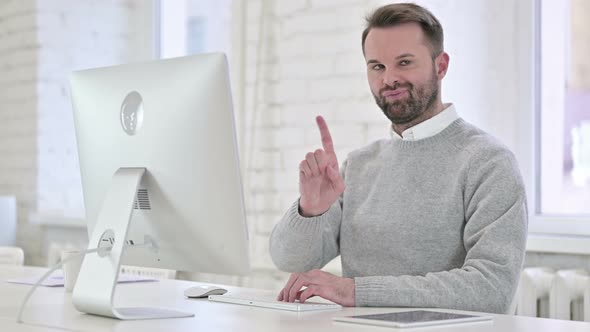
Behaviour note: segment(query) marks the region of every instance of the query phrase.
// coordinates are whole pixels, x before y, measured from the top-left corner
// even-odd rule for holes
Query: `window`
[[[590,49],[590,2],[583,0],[551,1],[544,0],[539,2],[540,6],[538,13],[540,20],[537,26],[539,33],[539,88],[539,118],[537,146],[539,154],[538,197],[536,211],[540,215],[559,216],[590,216],[590,63],[586,60]]]
[[[583,104],[590,105],[588,97],[590,90],[587,82],[590,76],[583,59],[584,53],[583,49],[588,43],[587,31],[583,31],[586,19],[590,17],[589,2],[582,0],[553,1],[549,0],[519,1],[521,12],[520,19],[526,21],[532,18],[531,22],[523,22],[520,27],[521,60],[520,64],[522,76],[522,107],[535,112],[523,112],[521,119],[521,147],[519,152],[529,193],[529,210],[531,214],[527,251],[590,255],[590,179],[588,175],[588,154],[590,150],[588,134],[589,108]],[[534,98],[527,98],[528,93]]]
[[[244,38],[242,26],[243,18],[241,14],[245,9],[244,1],[226,0],[157,0],[156,5],[156,32],[155,39],[157,58],[167,58],[184,56],[198,53],[221,52],[225,53],[228,59],[234,106],[234,115],[238,124],[242,123],[241,114],[244,93],[242,84],[243,76],[242,68],[244,59],[242,39]],[[240,124],[238,130],[238,136],[245,131]],[[244,138],[237,141],[242,142]]]
[[[158,2],[159,12],[159,57],[167,58],[207,52],[225,52],[229,57],[231,53],[232,31],[232,0],[162,0]]]

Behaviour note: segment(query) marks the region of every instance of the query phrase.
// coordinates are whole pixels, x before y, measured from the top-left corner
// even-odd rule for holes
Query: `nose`
[[[401,81],[398,73],[396,70],[387,68],[385,71],[383,77],[383,84],[389,86],[393,86],[397,83]]]

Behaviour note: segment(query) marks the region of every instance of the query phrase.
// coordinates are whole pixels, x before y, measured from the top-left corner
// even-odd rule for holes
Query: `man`
[[[526,196],[514,155],[489,135],[458,117],[453,105],[441,102],[441,82],[447,71],[450,56],[443,51],[443,32],[439,22],[429,11],[415,4],[393,4],[379,8],[369,17],[362,38],[369,85],[377,103],[392,123],[392,139],[378,141],[351,153],[340,169],[327,125],[321,116],[317,118],[324,148],[308,154],[300,166],[300,197],[275,227],[270,239],[270,250],[273,261],[283,271],[294,272],[278,296],[279,300],[305,302],[309,297],[320,296],[346,306],[435,307],[498,313],[506,313],[514,297],[524,257],[527,228]],[[342,262],[343,278],[318,270],[339,254]]]

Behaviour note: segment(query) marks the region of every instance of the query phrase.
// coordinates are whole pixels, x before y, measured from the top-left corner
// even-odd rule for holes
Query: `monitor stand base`
[[[75,308],[80,312],[125,320],[154,319],[192,317],[193,313],[182,312],[171,309],[142,307],[128,308],[118,308],[114,306],[114,297],[125,243],[133,211],[133,207],[138,187],[146,171],[146,168],[120,168],[115,173],[105,198],[89,241],[89,249],[104,247],[111,249],[88,254],[84,258],[73,292],[72,299]]]

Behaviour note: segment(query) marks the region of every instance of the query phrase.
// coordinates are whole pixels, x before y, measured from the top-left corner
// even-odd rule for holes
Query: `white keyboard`
[[[332,310],[342,309],[340,305],[330,303],[304,302],[306,303],[292,302],[284,302],[273,299],[265,298],[261,298],[243,297],[227,295],[210,295],[208,300],[219,302],[252,306],[283,310],[299,312],[309,311]]]

